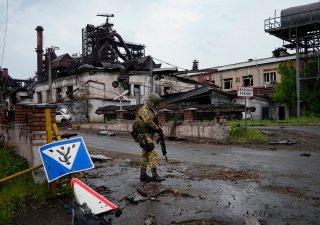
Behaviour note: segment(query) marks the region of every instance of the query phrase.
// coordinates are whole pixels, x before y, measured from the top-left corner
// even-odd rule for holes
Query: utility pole
[[[48,102],[51,103],[52,103],[52,78],[51,63],[51,56],[52,48],[48,48],[47,50],[48,56],[48,81],[49,91]]]
[[[298,34],[297,32],[296,49],[296,87],[297,103],[296,101],[297,106],[296,111],[297,109],[296,115],[297,113],[297,118],[301,117],[300,116],[300,102],[301,104],[300,97],[300,66],[299,49],[299,43]]]
[[[48,103],[52,103],[52,76],[51,59],[51,53],[55,51],[55,50],[59,50],[61,48],[54,46],[49,47],[51,48],[47,48],[48,58],[48,82],[49,90]]]
[[[154,92],[153,87],[154,86],[153,81],[153,60],[150,54],[150,93]]]

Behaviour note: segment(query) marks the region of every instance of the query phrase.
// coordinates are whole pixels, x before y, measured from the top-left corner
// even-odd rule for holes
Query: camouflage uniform
[[[148,165],[148,163],[151,169],[155,169],[157,166],[157,159],[158,157],[157,150],[154,146],[153,141],[155,132],[158,128],[157,124],[154,122],[155,116],[155,114],[153,110],[149,109],[149,107],[145,104],[139,109],[137,114],[139,122],[140,121],[141,122],[143,131],[142,135],[144,135],[145,139],[150,146],[154,149],[147,149],[146,147],[142,147],[142,152],[140,166],[142,170],[146,170]],[[141,147],[144,144],[140,144]]]

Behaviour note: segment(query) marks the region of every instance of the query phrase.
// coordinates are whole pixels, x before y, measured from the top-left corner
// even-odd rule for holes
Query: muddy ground
[[[96,146],[87,146],[91,154],[104,155],[112,159],[105,161],[95,161],[95,169],[85,172],[86,176],[82,181],[122,209],[122,214],[119,218],[111,215],[113,225],[136,224],[169,224],[200,225],[213,224],[221,225],[232,224],[246,224],[246,219],[255,218],[260,224],[277,225],[320,224],[320,174],[318,165],[320,164],[320,141],[319,134],[314,134],[302,131],[295,131],[284,128],[274,129],[261,128],[260,131],[269,137],[272,143],[261,144],[217,145],[212,144],[205,140],[182,142],[168,142],[169,146],[189,146],[199,155],[197,160],[192,161],[187,158],[173,157],[166,163],[159,150],[159,173],[164,176],[167,180],[161,183],[143,183],[139,181],[139,154],[114,150],[110,145],[104,149]],[[31,225],[71,224],[71,216],[65,212],[66,200],[59,197],[48,205],[40,206],[28,199],[27,204],[20,209],[15,215],[14,225],[20,224]],[[256,153],[255,162],[245,159],[246,154],[250,156]],[[205,143],[211,149],[209,153],[201,150]],[[224,161],[225,154],[236,161]],[[129,141],[131,137],[122,137],[121,141]],[[217,160],[211,162],[210,157]],[[293,159],[292,163],[288,161]]]

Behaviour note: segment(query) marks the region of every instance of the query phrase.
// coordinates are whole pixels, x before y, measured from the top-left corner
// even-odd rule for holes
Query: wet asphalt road
[[[139,182],[139,169],[131,165],[129,160],[114,162],[95,163],[96,168],[87,172],[88,177],[86,182],[102,192],[106,196],[116,204],[123,207],[123,214],[118,218],[114,218],[113,224],[144,224],[153,220],[157,224],[245,224],[245,216],[251,215],[256,217],[263,224],[272,224],[276,225],[287,224],[320,224],[320,147],[309,152],[310,157],[302,157],[300,151],[284,150],[279,147],[275,150],[270,148],[262,149],[254,149],[239,146],[197,144],[167,141],[167,147],[169,163],[165,163],[164,158],[159,150],[160,163],[159,168],[160,174],[166,176],[167,180],[160,184],[144,183]],[[78,133],[79,136],[83,137],[88,149],[93,148],[97,149],[101,152],[108,150],[118,152],[140,154],[139,146],[129,137],[121,136],[110,137],[93,134]],[[257,181],[248,180],[236,181],[228,179],[206,179],[186,174],[196,166],[203,165],[208,171],[215,170],[217,166],[257,174],[261,178]],[[138,188],[151,192],[146,199],[137,192]],[[137,204],[127,199],[138,200],[142,198]],[[159,190],[167,190],[158,196]],[[155,200],[149,197],[155,195]],[[204,220],[208,223],[200,223]]]
[[[262,126],[257,126],[253,128],[264,128],[269,130],[276,129],[280,129],[284,131],[286,130],[295,131],[300,131],[312,134],[320,137],[320,126],[266,126],[260,127]]]

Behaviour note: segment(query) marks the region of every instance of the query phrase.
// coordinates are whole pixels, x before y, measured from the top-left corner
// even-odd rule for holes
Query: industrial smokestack
[[[8,73],[8,69],[7,68],[3,68],[2,75],[2,76],[4,80],[8,80],[9,74]]]
[[[37,76],[37,80],[38,82],[42,82],[43,80],[43,76],[44,76],[42,71],[43,53],[43,30],[42,26],[37,26],[35,30],[37,31],[37,46],[36,50],[37,54],[37,70],[36,74]]]
[[[195,60],[194,59],[192,69],[193,71],[198,70],[199,70],[199,69],[198,65],[199,61]]]

